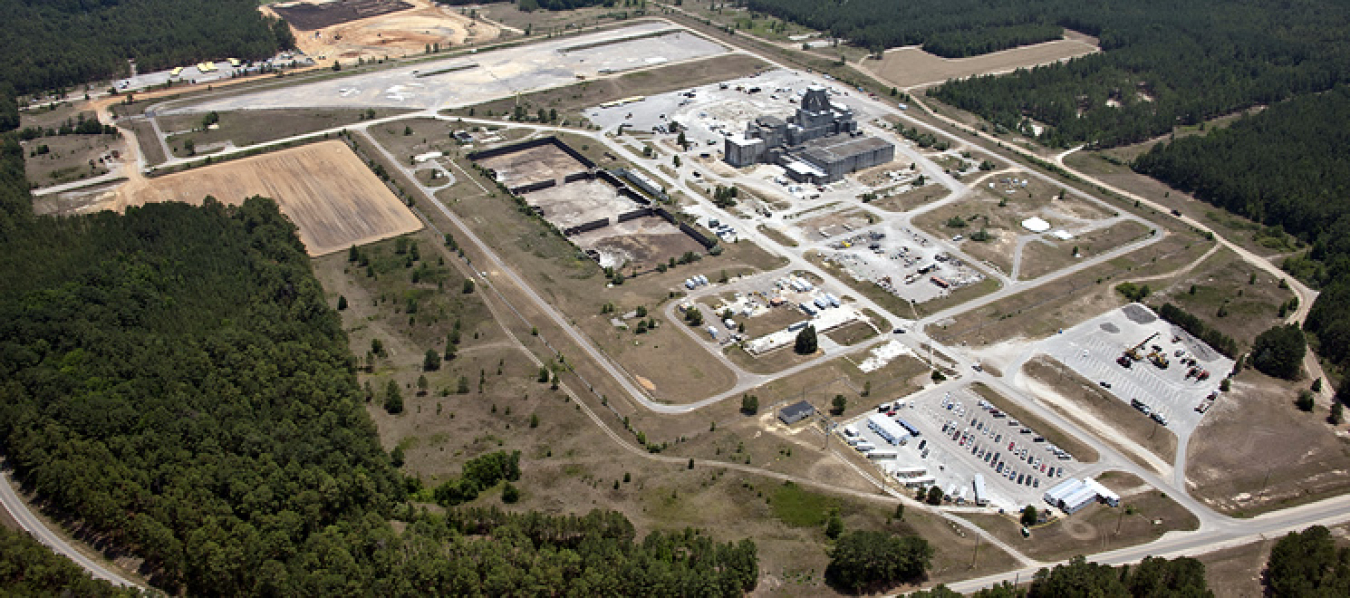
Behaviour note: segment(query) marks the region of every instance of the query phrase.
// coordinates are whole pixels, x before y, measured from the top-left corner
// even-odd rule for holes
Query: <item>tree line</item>
[[[1343,149],[1350,146],[1350,86],[1341,85],[1328,92],[1280,102],[1255,115],[1241,117],[1229,127],[1214,130],[1203,136],[1192,136],[1160,143],[1134,161],[1132,168],[1216,206],[1291,234],[1312,247],[1285,259],[1282,265],[1286,271],[1322,291],[1310,311],[1304,328],[1317,336],[1319,355],[1342,368],[1350,364],[1350,202],[1350,158]]]
[[[21,0],[0,0],[0,14],[5,15],[6,34],[0,37],[0,53],[7,57],[0,64],[0,80],[10,83],[19,95],[68,88],[95,80],[119,77],[128,73],[128,59],[135,59],[138,71],[146,72],[228,57],[252,60],[270,58],[279,50],[295,46],[293,36],[284,22],[263,17],[254,0],[46,0],[40,3]]]
[[[1253,106],[1324,91],[1350,79],[1343,65],[1350,61],[1350,6],[1330,0],[1317,0],[1295,5],[1220,0],[1113,2],[1106,5],[1065,0],[1029,0],[1013,3],[990,3],[973,0],[922,0],[900,3],[883,0],[748,0],[747,7],[830,33],[875,52],[888,47],[919,44],[953,55],[1001,49],[1044,39],[1053,25],[1097,36],[1103,52],[1000,76],[985,76],[949,82],[928,91],[931,96],[984,117],[1001,129],[1030,131],[1028,119],[1050,126],[1040,137],[1045,144],[1058,147],[1083,143],[1103,147],[1133,143],[1168,133],[1176,124],[1192,124]]]

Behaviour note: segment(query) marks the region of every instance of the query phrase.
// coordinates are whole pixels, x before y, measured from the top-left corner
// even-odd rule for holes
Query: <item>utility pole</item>
[[[1122,505],[1120,508],[1120,513],[1117,526],[1115,533],[1117,535],[1119,534],[1125,513],[1125,509]]]

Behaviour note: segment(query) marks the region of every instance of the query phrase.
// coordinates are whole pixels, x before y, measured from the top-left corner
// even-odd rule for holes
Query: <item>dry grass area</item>
[[[622,14],[633,17],[633,11],[617,10],[613,7],[600,6],[560,11],[541,10],[523,11],[513,2],[482,4],[476,10],[481,19],[496,23],[504,29],[522,31],[528,29],[535,33],[556,32],[563,32],[620,21],[610,16]]]
[[[1001,394],[982,383],[971,384],[970,389],[1002,411],[1042,436],[1049,442],[1067,451],[1080,463],[1096,463],[1101,456],[1090,445],[1046,422]]]
[[[416,267],[429,275],[413,284],[393,241],[362,247],[374,275],[338,254],[315,259],[315,269],[331,301],[346,297],[350,307],[341,313],[355,353],[364,354],[375,337],[382,340],[386,353],[362,379],[371,382],[374,396],[369,409],[386,450],[401,446],[407,458],[402,471],[429,486],[459,473],[462,462],[486,452],[519,450],[522,454],[521,502],[503,506],[498,489],[489,489],[468,506],[497,506],[505,509],[580,514],[596,509],[622,511],[642,533],[698,527],[719,541],[754,538],[759,550],[761,576],[758,591],[776,595],[817,596],[834,592],[822,583],[828,544],[822,522],[830,507],[840,508],[847,529],[884,529],[899,534],[920,534],[936,547],[933,575],[938,581],[1010,569],[1014,563],[1007,554],[983,546],[973,569],[969,569],[973,539],[928,512],[910,509],[902,522],[893,520],[895,501],[880,495],[872,499],[826,493],[754,474],[725,470],[706,461],[746,457],[754,466],[804,476],[844,489],[870,493],[869,485],[807,435],[794,438],[778,430],[760,434],[760,418],[739,417],[714,431],[673,442],[668,451],[678,453],[672,463],[621,450],[563,393],[534,382],[535,365],[492,316],[485,301],[497,302],[493,294],[457,292],[467,269],[427,230],[412,237],[421,250]],[[421,372],[422,352],[452,331],[454,320],[463,322],[458,355],[435,372]],[[385,386],[392,380],[403,389],[405,412],[393,416],[381,408]],[[424,300],[411,322],[402,298],[413,292]],[[431,391],[419,397],[415,380],[425,374]],[[461,375],[468,378],[468,393],[457,392]],[[685,466],[685,455],[697,457],[694,469]]]
[[[1280,322],[1278,306],[1295,297],[1291,290],[1279,288],[1279,280],[1247,264],[1231,250],[1223,248],[1203,262],[1185,276],[1173,280],[1171,284],[1153,293],[1150,303],[1170,302],[1190,312],[1210,326],[1237,340],[1241,345],[1250,347],[1256,336]],[[1228,315],[1222,317],[1217,316],[1222,306]],[[1257,275],[1254,283],[1250,277],[1253,273]]]
[[[1271,550],[1278,538],[1271,538],[1265,540],[1227,549],[1201,554],[1194,557],[1206,566],[1206,579],[1208,586],[1215,596],[1249,598],[1255,598],[1267,595],[1263,579],[1263,575]]]
[[[1103,504],[1091,505],[1072,515],[1056,511],[1054,521],[1030,528],[1030,537],[1022,537],[1018,514],[998,515],[962,515],[967,519],[985,529],[1031,558],[1046,561],[1053,561],[1146,543],[1155,540],[1168,531],[1190,531],[1198,528],[1199,522],[1197,518],[1163,493],[1145,485],[1138,477],[1121,472],[1108,472],[1097,477],[1100,482],[1121,494],[1121,506],[1113,508]],[[1040,510],[1044,503],[1035,505]]]
[[[829,338],[840,345],[850,346],[877,336],[878,332],[874,326],[863,322],[855,322],[841,327],[824,334]]]
[[[948,194],[946,188],[939,185],[927,185],[894,195],[889,195],[874,201],[868,204],[876,208],[892,212],[906,212],[927,204],[935,200],[945,198]]]
[[[315,30],[302,30],[290,27],[300,49],[316,60],[320,66],[331,65],[333,60],[354,61],[358,58],[377,58],[422,55],[428,45],[439,44],[442,50],[465,45],[483,43],[497,40],[501,34],[500,28],[494,24],[469,17],[452,8],[438,6],[429,0],[404,0],[415,8],[331,25]],[[267,15],[276,16],[275,12],[265,5],[258,9]]]
[[[1170,466],[1176,459],[1177,437],[1172,431],[1154,421],[1049,356],[1040,355],[1024,364],[1023,372],[1034,381],[1051,389],[1070,404],[1064,405],[1047,401],[1045,405],[1077,423],[1143,466],[1158,470],[1154,463],[1140,458],[1123,444],[1122,438],[1151,452]],[[1110,426],[1109,432],[1093,426],[1083,414]]]
[[[629,73],[620,76],[587,81],[537,92],[449,110],[444,113],[452,115],[488,117],[513,113],[518,98],[528,114],[534,115],[540,108],[557,110],[560,119],[572,123],[582,121],[581,110],[601,103],[639,95],[652,95],[747,76],[766,70],[768,65],[756,58],[742,54],[727,54],[709,58]]]
[[[43,137],[24,142],[26,154],[24,161],[25,176],[31,185],[42,187],[85,179],[107,173],[110,165],[117,161],[112,158],[112,151],[123,151],[122,137],[115,135],[64,135],[66,136]],[[48,150],[40,155],[36,153],[42,146]]]
[[[1203,223],[1218,234],[1250,251],[1266,257],[1282,255],[1291,251],[1298,246],[1297,240],[1287,236],[1280,238],[1258,234],[1266,230],[1264,226],[1208,204],[1150,177],[1134,173],[1124,161],[1111,162],[1098,152],[1077,152],[1065,158],[1065,164],[1115,187],[1151,200],[1170,209],[1177,209],[1184,215]],[[1153,212],[1148,217],[1157,216],[1166,218],[1170,216]]]
[[[961,202],[945,205],[915,217],[914,224],[939,238],[949,238],[959,234],[967,236],[983,229],[991,236],[990,240],[982,242],[969,241],[961,245],[963,251],[1009,275],[1012,271],[1017,239],[1034,235],[1020,225],[1022,221],[1033,216],[1043,218],[1054,227],[1073,227],[1083,220],[1099,220],[1112,215],[1099,206],[1073,196],[1059,198],[1062,188],[1018,171],[983,177],[976,190]],[[1028,180],[1026,187],[1012,181]],[[1110,248],[1101,247],[1102,252]]]
[[[190,139],[195,145],[198,154],[204,153],[204,147],[244,147],[308,133],[354,124],[366,119],[368,114],[365,109],[267,109],[220,112],[218,129],[205,129],[202,125],[203,113],[181,113],[157,117],[175,156],[186,157],[191,155],[184,144]],[[375,109],[370,112],[377,118],[392,116],[408,111],[396,109]],[[158,146],[151,133],[150,143]]]
[[[1026,244],[1023,249],[1019,271],[1019,279],[1026,280],[1038,278],[1070,266],[1079,261],[1107,253],[1129,243],[1143,238],[1148,235],[1150,228],[1134,221],[1127,220],[1077,236],[1070,240],[1063,241],[1046,236]],[[1078,257],[1074,257],[1073,250],[1078,249]]]
[[[917,47],[898,48],[886,51],[881,61],[870,59],[863,62],[862,67],[887,83],[900,88],[909,88],[941,83],[949,79],[1008,72],[1012,70],[1057,62],[1100,51],[1095,38],[1066,30],[1065,38],[967,58],[949,59],[930,54]]]
[[[1240,516],[1249,516],[1341,494],[1350,486],[1350,440],[1327,422],[1328,406],[1322,402],[1311,414],[1300,411],[1292,404],[1298,392],[1306,383],[1292,383],[1270,378],[1250,369],[1244,369],[1234,381],[1231,392],[1222,394],[1194,432],[1188,451],[1188,482],[1192,496],[1223,512]]]
[[[1144,280],[1158,276],[1164,276],[1192,263],[1206,253],[1214,245],[1190,233],[1174,233],[1159,242],[1070,276],[1043,284],[965,313],[929,330],[935,339],[947,344],[965,342],[974,345],[986,345],[1017,338],[1031,339],[1042,338],[1123,304],[1124,300],[1112,289],[1119,280]]]
[[[178,201],[199,205],[208,194],[227,204],[241,203],[248,196],[259,195],[275,199],[283,213],[297,225],[300,237],[310,255],[318,256],[421,229],[423,223],[340,141],[326,141],[319,143],[196,169],[146,180],[143,185],[127,185],[117,190],[114,205],[117,209],[154,202]]]

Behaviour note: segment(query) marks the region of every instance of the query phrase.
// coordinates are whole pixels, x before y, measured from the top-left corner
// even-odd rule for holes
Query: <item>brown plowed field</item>
[[[260,195],[276,199],[281,210],[299,227],[299,235],[312,257],[419,230],[423,224],[361,161],[352,151],[338,140],[319,143],[145,180],[143,185],[128,185],[119,190],[119,207],[172,200],[199,205],[208,194],[227,204],[239,204],[247,196]]]

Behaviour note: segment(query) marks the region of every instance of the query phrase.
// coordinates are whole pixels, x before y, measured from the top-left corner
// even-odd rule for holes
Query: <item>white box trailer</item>
[[[975,504],[979,506],[986,506],[989,502],[988,495],[986,490],[984,478],[982,474],[976,474],[972,483],[974,495]]]
[[[887,449],[885,450],[875,450],[868,453],[868,458],[878,460],[889,460],[898,458],[898,451]]]

